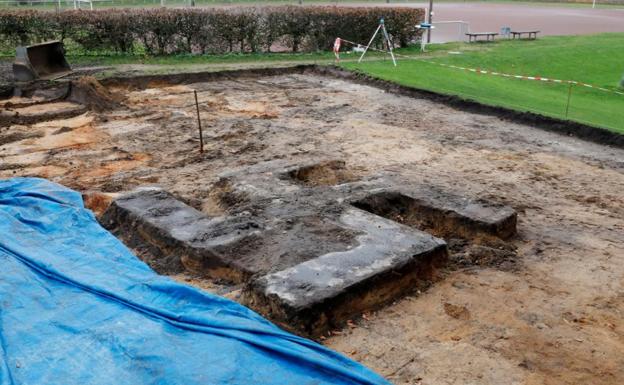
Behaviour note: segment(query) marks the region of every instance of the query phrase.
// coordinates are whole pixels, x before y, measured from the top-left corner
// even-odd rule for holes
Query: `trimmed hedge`
[[[8,47],[54,39],[64,40],[69,39],[86,51],[111,51],[123,53],[132,53],[141,45],[149,55],[159,55],[179,53],[268,52],[272,50],[313,51],[330,49],[334,40],[338,36],[352,41],[366,43],[378,24],[380,17],[384,17],[388,31],[395,46],[404,47],[422,33],[414,27],[424,20],[424,10],[404,7],[386,8],[371,7],[365,8],[326,6],[276,6],[272,7],[203,8],[115,9],[93,11],[73,10],[58,13],[32,10],[22,11],[0,11],[0,37]]]

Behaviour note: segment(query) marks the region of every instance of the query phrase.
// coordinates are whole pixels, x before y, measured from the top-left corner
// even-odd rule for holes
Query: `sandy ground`
[[[172,86],[157,82],[144,90],[127,90],[126,108],[99,114],[91,112],[71,118],[25,126],[0,127],[0,177],[33,175],[46,177],[82,191],[119,192],[145,185],[160,185],[210,215],[226,212],[228,208],[211,193],[217,174],[229,169],[275,159],[341,158],[358,178],[397,173],[408,180],[432,184],[456,194],[485,198],[510,205],[519,212],[518,237],[512,241],[517,249],[517,262],[512,269],[476,267],[442,270],[440,279],[423,293],[413,293],[376,312],[365,314],[323,341],[328,346],[366,364],[398,384],[624,384],[624,183],[624,151],[565,137],[488,116],[462,112],[424,100],[392,95],[373,88],[313,75],[288,75]],[[199,89],[207,152],[200,156],[191,90]],[[211,283],[191,282],[212,290]]]

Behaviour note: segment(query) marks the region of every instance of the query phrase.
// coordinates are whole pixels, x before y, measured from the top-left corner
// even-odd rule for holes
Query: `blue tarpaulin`
[[[389,384],[384,379],[363,366],[314,342],[285,332],[247,308],[232,301],[207,293],[156,274],[113,236],[99,225],[92,212],[84,208],[80,194],[57,184],[38,178],[15,178],[0,181],[0,385],[17,384],[35,385],[162,384],[281,384]]]

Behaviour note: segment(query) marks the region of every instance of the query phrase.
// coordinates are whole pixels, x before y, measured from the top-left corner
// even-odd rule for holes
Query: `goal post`
[[[449,41],[464,41],[466,38],[466,34],[470,32],[470,27],[468,22],[460,20],[451,20],[447,21],[435,21],[430,24],[435,27],[438,36],[445,31],[448,31],[449,27],[454,29],[456,33],[449,33],[444,40]],[[453,38],[452,35],[456,35]]]

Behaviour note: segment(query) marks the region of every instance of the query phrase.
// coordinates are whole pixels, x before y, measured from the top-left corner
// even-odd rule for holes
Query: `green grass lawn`
[[[615,90],[624,91],[618,84],[624,73],[624,34],[602,34],[590,36],[545,37],[535,41],[501,41],[491,44],[447,44],[431,46],[431,52],[427,56],[433,61],[467,67],[487,69],[500,72],[580,81]],[[459,96],[492,105],[501,106],[523,111],[530,111],[565,119],[569,85],[505,78],[479,74],[433,65],[422,60],[400,59],[397,68],[389,61],[378,60],[359,63],[350,62],[342,64],[346,69],[363,71],[372,76],[404,85]],[[624,133],[624,96],[573,85],[567,118]],[[405,55],[411,55],[418,59],[425,59],[415,48],[399,51]],[[448,51],[461,53],[451,55]]]

